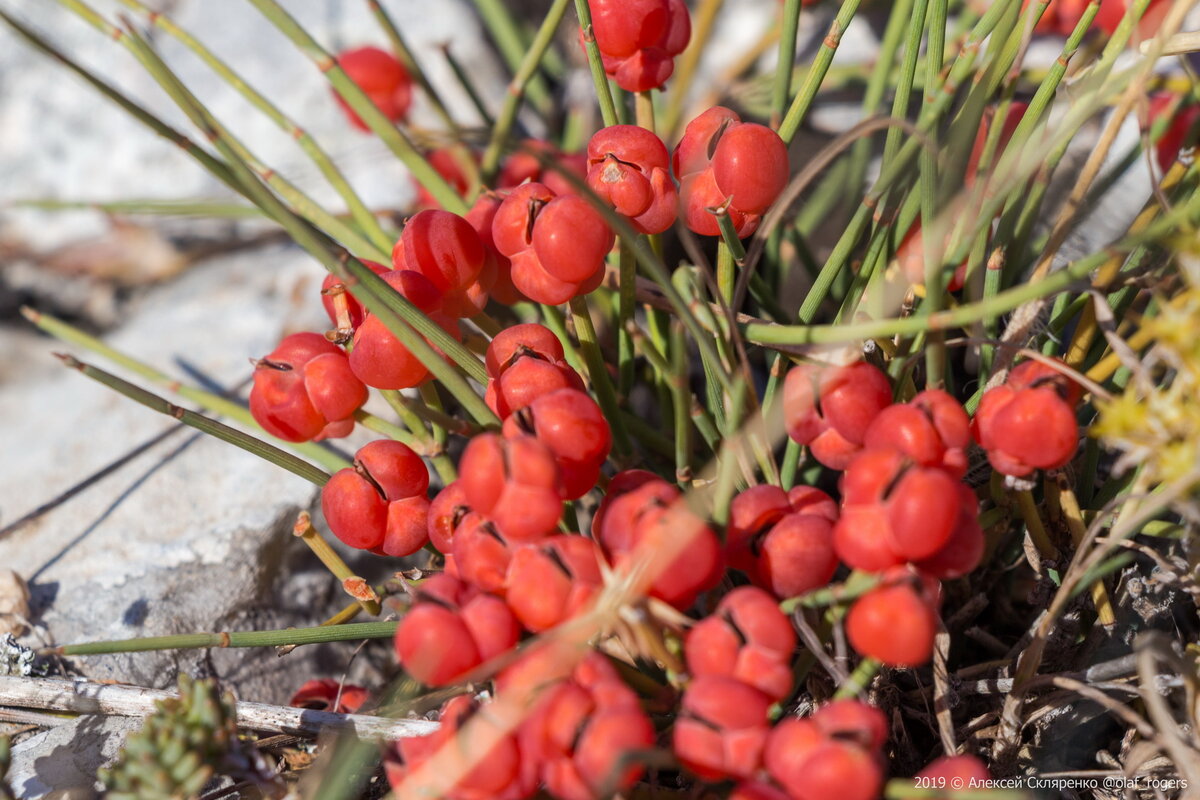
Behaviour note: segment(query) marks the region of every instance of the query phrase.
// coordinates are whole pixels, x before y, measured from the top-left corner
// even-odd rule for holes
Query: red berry
[[[331,530],[339,539],[350,546],[394,556],[405,556],[417,551],[428,541],[427,521],[429,504],[425,496],[429,482],[428,470],[420,457],[403,443],[388,440],[379,440],[366,445],[356,453],[354,467],[341,470],[334,474],[322,489],[322,509]]]
[[[479,276],[485,262],[486,254],[478,233],[467,220],[453,213],[432,209],[419,212],[408,220],[392,254],[395,268],[399,270],[411,270],[421,273],[441,292],[448,295],[466,290]]]
[[[398,122],[404,118],[410,106],[412,97],[412,81],[407,71],[399,60],[384,50],[369,46],[349,50],[337,55],[337,62],[349,79],[355,83],[390,121]],[[365,132],[371,130],[336,91],[335,98],[354,126]]]
[[[536,633],[547,630],[578,613],[594,595],[601,584],[600,551],[594,542],[581,536],[558,535],[549,537],[541,542],[517,549],[509,563],[505,579],[505,598],[516,617],[527,630]]]
[[[391,333],[381,320],[373,314],[369,314],[355,332],[353,347],[350,356],[350,366],[356,376],[366,385],[384,389],[400,389],[416,387],[430,377],[427,367]],[[456,322],[439,311],[441,295],[428,279],[411,269],[385,273],[380,276],[402,295],[411,301],[456,340],[461,340],[461,333]]]
[[[591,138],[587,152],[589,169],[587,177],[589,185],[619,213],[626,217],[639,232],[652,234],[664,232],[674,223],[678,201],[675,186],[669,175],[670,161],[667,149],[660,139],[651,132],[638,126],[618,125],[602,129]]]
[[[256,421],[270,434],[292,442],[324,439],[348,435],[354,426],[353,414],[367,400],[367,389],[353,373],[343,351],[315,332],[289,335],[269,354],[257,363],[249,399],[250,410]]]
[[[814,455],[818,455],[815,440],[831,429],[845,445],[836,447],[837,452],[847,456],[851,447],[862,445],[868,427],[877,415],[891,403],[891,387],[886,375],[870,364],[859,362],[845,367],[832,367],[804,363],[789,371],[784,384],[784,417],[789,436],[799,444],[814,444]]]
[[[605,461],[611,448],[611,431],[598,405],[586,393],[570,388],[563,388],[542,395],[509,417],[504,424],[504,435],[509,438],[531,434],[548,447],[559,464],[565,499],[577,499],[587,493],[595,484],[601,464]]]
[[[1038,469],[1056,469],[1070,462],[1078,445],[1078,432],[1074,409],[1081,396],[1081,388],[1052,367],[1033,361],[1025,361],[1011,371],[1005,384],[990,389],[982,397],[972,424],[972,433],[981,446],[987,450],[989,459],[996,470],[1019,478]]]
[[[705,780],[719,780],[730,777],[749,778],[758,771],[768,733],[767,716],[771,700],[760,691],[732,678],[716,676],[707,676],[693,679],[684,694],[679,715],[674,725],[673,746],[677,759],[688,769]]]
[[[769,128],[751,123],[743,123],[729,128],[720,139],[712,158],[712,168],[718,188],[741,213],[760,215],[766,212],[786,186],[789,178],[789,169],[787,147],[777,133]]]
[[[764,591],[753,587],[739,587],[725,596],[712,615],[702,620],[690,630],[685,641],[685,653],[689,672],[696,677],[711,675],[731,677],[758,689],[776,702],[790,695],[793,682],[791,661],[796,645],[796,635],[786,616],[780,611],[776,600]]]
[[[948,541],[933,555],[916,563],[917,568],[924,573],[943,580],[959,578],[973,571],[982,559],[986,545],[984,533],[979,524],[976,499],[973,492],[965,486],[959,485],[959,517]]]
[[[851,645],[861,654],[875,658],[889,666],[916,667],[927,663],[931,658],[937,626],[937,613],[931,600],[913,580],[903,580],[898,582],[885,584],[870,591],[855,601],[846,618],[846,634]]]
[[[459,579],[480,590],[503,596],[507,571],[515,550],[493,522],[477,513],[467,513],[454,533],[452,554]]]
[[[941,466],[957,478],[961,478],[967,467],[966,450],[970,444],[970,422],[962,406],[943,390],[932,389],[921,392],[908,403],[892,405],[880,411],[867,429],[863,442],[866,449],[895,449],[921,466]]]
[[[473,438],[462,455],[460,463],[460,481],[466,498],[471,507],[494,521],[504,536],[515,541],[538,540],[553,531],[561,515],[562,492],[559,471],[552,452],[534,437],[524,436],[506,439],[494,433],[485,433]]]
[[[588,0],[592,13],[595,40],[603,58],[605,70],[626,91],[639,92],[659,88],[670,76],[673,70],[673,57],[684,50],[690,38],[690,18],[685,4],[680,0]]]
[[[428,516],[428,532],[429,540],[438,551],[448,555],[452,550],[455,531],[464,518],[471,510],[466,501],[465,493],[459,481],[454,481],[444,487],[434,498],[430,506]]]
[[[763,765],[771,777],[784,789],[791,798],[808,798],[804,791],[808,775],[807,766],[812,753],[824,743],[825,737],[812,720],[786,717],[770,730],[763,754]]]
[[[330,679],[320,679],[306,681],[292,696],[288,702],[288,706],[317,711],[330,711],[338,713],[356,713],[369,698],[369,691],[363,687]]]
[[[888,727],[887,719],[883,712],[876,707],[855,699],[844,699],[833,701],[822,707],[813,715],[812,720],[826,737],[852,741],[869,752],[880,752],[887,741]]]

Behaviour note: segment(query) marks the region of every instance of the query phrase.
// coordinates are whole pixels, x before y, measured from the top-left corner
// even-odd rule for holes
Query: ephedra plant
[[[34,309],[26,315],[44,331],[115,362],[200,408],[190,411],[68,354],[63,361],[135,400],[271,460],[319,485],[324,531],[304,515],[296,527],[355,601],[319,628],[59,646],[65,656],[144,648],[281,645],[391,637],[399,681],[394,687],[306,686],[296,702],[401,714],[426,690],[445,698],[436,732],[387,744],[321,749],[311,797],[351,797],[376,768],[399,798],[731,797],[739,800],[1018,797],[1029,787],[1072,785],[1082,796],[1181,796],[1200,791],[1195,702],[1195,519],[1200,444],[1197,253],[1196,89],[1190,67],[1170,68],[1193,40],[1180,30],[1190,3],[1155,0],[776,2],[760,44],[711,85],[697,84],[698,65],[721,32],[722,0],[552,0],[531,30],[500,0],[474,0],[512,79],[503,98],[473,93],[487,127],[454,118],[421,68],[442,55],[409,49],[402,22],[376,1],[377,42],[331,53],[274,0],[248,1],[313,61],[307,80],[327,80],[347,120],[407,165],[420,191],[403,220],[368,209],[317,142],[210,51],[140,0],[122,0],[132,14],[109,20],[80,0],[59,0],[142,63],[196,128],[175,130],[8,12],[4,21],[212,172],[329,271],[321,293],[330,329],[290,335],[257,361],[245,405],[190,388]],[[253,153],[183,85],[146,35],[152,26],[180,40],[301,143],[345,203],[324,209]],[[1123,174],[1147,171],[1155,190],[1131,201],[1128,230],[1070,261],[1059,252]],[[354,576],[327,542],[328,536],[420,573],[392,595]],[[816,108],[855,96],[863,120],[819,147],[799,144]],[[878,51],[848,66],[836,61],[847,26],[870,22],[881,31]],[[407,118],[419,93],[445,123],[432,149]],[[588,69],[595,89],[586,107],[566,105],[566,76]],[[380,436],[348,456],[320,445],[362,426]],[[1149,585],[1175,610],[1167,621],[1137,611]],[[535,141],[518,134],[521,113],[541,117],[551,134]],[[1134,150],[1114,151],[1122,124],[1141,126]],[[374,392],[395,412],[386,418],[362,409]],[[1061,51],[1047,64],[1028,59],[1032,44]],[[1077,734],[1069,721],[1085,706],[1096,721]]]

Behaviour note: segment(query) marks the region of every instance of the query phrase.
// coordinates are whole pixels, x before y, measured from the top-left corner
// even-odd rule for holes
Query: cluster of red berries
[[[1076,409],[1082,397],[1082,387],[1053,365],[1030,359],[1018,365],[1008,373],[1005,383],[984,393],[972,423],[972,431],[976,440],[987,452],[990,463],[998,472],[1015,477],[1024,477],[1037,470],[1057,469],[1066,465],[1074,456],[1079,440],[1076,418]]]
[[[601,55],[605,71],[622,89],[632,92],[644,92],[661,87],[673,73],[674,58],[687,47],[691,32],[689,11],[683,0],[589,0],[594,38]]]
[[[961,405],[945,392],[927,389],[905,404],[893,404],[890,382],[882,372],[865,362],[839,367],[803,363],[791,370],[785,380],[784,409],[788,434],[799,443],[809,445],[814,458],[833,469],[844,470],[841,479],[841,511],[822,527],[810,521],[802,553],[821,553],[804,563],[819,564],[823,574],[839,559],[852,568],[881,575],[880,584],[855,602],[847,619],[847,636],[859,652],[896,666],[917,666],[929,660],[937,627],[938,579],[955,578],[973,570],[983,556],[984,538],[977,520],[976,496],[960,481],[966,471],[966,450],[970,443],[969,420]]]

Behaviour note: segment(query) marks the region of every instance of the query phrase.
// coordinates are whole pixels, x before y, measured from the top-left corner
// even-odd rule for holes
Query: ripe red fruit
[[[844,800],[874,800],[879,797],[883,782],[883,769],[876,756],[853,744],[836,740],[828,740],[818,745],[804,762],[805,772],[801,786],[796,796],[805,800],[834,797]]]
[[[345,468],[335,473],[321,490],[322,509],[332,532],[347,545],[391,556],[405,556],[417,551],[428,541],[427,521],[430,504],[426,497],[429,481],[428,470],[420,457],[403,443],[387,440],[379,440],[365,445],[356,454],[353,468]]]
[[[354,427],[353,413],[367,400],[367,389],[351,370],[344,351],[317,333],[299,333],[286,336],[271,353],[256,363],[253,384],[249,398],[249,408],[254,418],[268,433],[284,440],[296,442],[347,436]]]
[[[596,543],[581,536],[555,535],[537,543],[519,548],[513,553],[505,578],[505,598],[511,610],[526,629],[535,633],[544,631],[575,615],[586,606],[601,585],[600,561],[602,557]]]
[[[501,599],[485,594],[474,594],[460,583],[447,576],[432,592],[422,586],[415,604],[403,617],[396,631],[394,643],[398,660],[413,678],[429,686],[443,686],[460,679],[473,669],[514,647],[520,635],[520,628],[511,612]]]
[[[486,259],[486,252],[478,233],[466,219],[446,211],[430,209],[420,212],[409,219],[392,253],[393,263],[397,270],[412,270],[425,276],[442,295],[441,307],[444,312],[455,317],[472,316],[481,309],[481,305],[473,301],[470,291],[481,275]]]
[[[605,70],[625,91],[640,92],[661,87],[673,72],[673,58],[685,49],[690,38],[690,18],[684,0],[589,0],[595,40],[603,59]]]
[[[589,203],[574,195],[556,195],[544,184],[528,183],[515,188],[504,200],[493,219],[493,240],[498,251],[511,260],[511,275],[515,287],[530,299],[551,305],[557,305],[594,288],[603,277],[604,259],[615,241],[614,235],[601,216]]]
[[[288,705],[299,708],[320,711],[330,711],[338,713],[356,713],[369,698],[369,691],[363,687],[330,679],[317,679],[305,682],[289,699]]]
[[[1021,478],[1038,469],[1056,469],[1067,464],[1075,453],[1079,438],[1074,409],[1081,396],[1081,388],[1050,366],[1027,360],[1012,370],[1005,383],[989,390],[983,395],[972,423],[972,432],[977,442],[987,450],[989,460],[996,471]]]
[[[852,698],[833,701],[822,707],[813,715],[812,720],[825,737],[852,741],[869,752],[880,752],[886,742],[888,734],[887,718],[881,710],[867,703]]]
[[[455,531],[464,518],[471,510],[460,482],[454,481],[444,487],[431,501],[428,517],[428,532],[429,540],[438,551],[448,555],[452,550]]]
[[[897,450],[868,450],[856,457],[842,477],[843,513],[835,528],[835,546],[841,559],[855,568],[871,569],[856,559],[857,551],[870,548],[854,541],[876,543],[875,537],[886,533],[878,543],[903,560],[917,560],[931,556],[943,547],[950,538],[959,518],[960,504],[959,484],[945,470],[915,466]],[[877,505],[883,516],[850,515],[851,507]]]
[[[725,207],[738,236],[743,237],[753,234],[763,214],[781,193],[789,178],[789,163],[786,145],[774,131],[764,126],[742,122],[737,114],[723,107],[713,107],[690,122],[673,156],[673,165],[680,182],[681,211],[688,227],[697,234],[715,236],[721,233],[715,217],[707,208]]]
[[[400,389],[416,387],[430,377],[427,367],[393,335],[379,318],[369,313],[355,332],[349,363],[355,375],[368,386],[384,389]],[[412,270],[384,272],[381,277],[394,289],[415,305],[456,340],[461,340],[461,333],[456,322],[440,311],[442,295],[425,276]]]
[[[680,712],[673,730],[673,748],[680,763],[698,776],[706,780],[719,780],[731,777],[748,778],[758,772],[769,729],[766,721],[771,699],[760,691],[733,678],[717,676],[707,676],[693,679],[683,696]]]
[[[463,518],[454,534],[452,554],[457,575],[464,582],[480,590],[503,597],[507,571],[513,555],[514,548],[498,529],[494,523],[478,513],[470,512]]]
[[[561,343],[550,330],[538,324],[529,323],[511,327],[499,333],[488,346],[485,362],[489,377],[486,398],[489,406],[503,419],[513,412],[527,406],[540,396],[564,388],[583,390],[582,378],[566,364]]]
[[[648,482],[616,498],[608,505],[596,537],[616,569],[629,570],[635,565],[647,593],[681,609],[689,607],[700,593],[714,586],[721,576],[724,566],[720,544],[713,530],[688,510],[677,489],[660,478]]]
[[[918,578],[902,578],[871,590],[855,601],[846,618],[845,628],[849,642],[861,654],[875,658],[889,666],[916,667],[927,663],[931,657],[937,628],[937,612],[931,599]]]
[[[529,541],[539,539],[553,531],[561,515],[563,496],[559,471],[552,452],[534,437],[522,436],[506,439],[495,433],[485,433],[473,438],[467,446],[460,461],[460,480],[466,500],[472,508],[494,521],[505,537],[514,541]]]
[[[619,213],[627,218],[637,231],[648,234],[662,233],[675,222],[678,202],[676,188],[670,177],[670,158],[666,147],[655,134],[639,126],[616,125],[602,129],[593,136],[587,148],[588,168],[587,180],[590,187]]]
[[[633,751],[647,749],[653,745],[655,734],[653,726],[640,706],[636,695],[620,680],[612,666],[599,654],[591,653],[576,666],[569,679],[548,690],[521,728],[520,737],[523,753],[553,795],[564,800],[595,800],[603,789],[622,791],[629,788],[641,774],[643,768],[628,756]],[[531,675],[526,680],[539,680]],[[506,672],[506,684],[511,681]]]
[[[346,74],[368,97],[391,122],[399,122],[404,118],[411,104],[412,96],[412,80],[404,66],[391,54],[378,48],[368,46],[349,50],[337,55],[337,63]],[[369,128],[335,90],[335,99],[355,127],[369,133]]]
[[[522,779],[523,759],[515,736],[498,732],[486,713],[478,714],[480,703],[469,696],[461,695],[450,700],[441,708],[439,728],[428,735],[401,739],[391,746],[384,759],[385,773],[395,795],[403,800],[434,795],[433,788],[426,786],[401,788],[406,780],[431,758],[438,757],[440,769],[436,775],[455,775],[452,786],[435,794],[448,800],[516,800],[530,795],[536,787]]]
[[[789,176],[788,148],[776,132],[762,125],[744,123],[731,126],[720,139],[713,154],[712,167],[717,187],[742,214],[763,215],[786,186]]]
[[[965,474],[967,465],[966,450],[970,444],[970,421],[963,407],[946,392],[933,388],[917,394],[909,403],[892,405],[880,411],[867,429],[863,441],[865,449],[896,449],[920,466],[940,466],[959,479]]]
[[[608,456],[612,440],[609,426],[596,402],[584,392],[564,387],[539,396],[527,406],[513,413],[504,423],[503,431],[507,439],[531,434],[548,447],[558,463],[565,499],[578,499],[592,489],[597,480],[601,466]]]
[[[787,716],[770,730],[763,754],[763,765],[770,776],[784,789],[791,798],[806,798],[807,763],[811,755],[824,741],[825,737],[812,720]]]
[[[685,640],[685,656],[690,674],[695,677],[710,675],[731,677],[758,689],[774,701],[782,700],[790,694],[793,682],[792,658],[796,645],[796,635],[787,617],[780,611],[776,600],[764,591],[754,587],[739,587],[724,597],[712,615],[703,619],[689,631]]]
[[[948,541],[932,556],[916,562],[916,566],[921,572],[942,580],[959,578],[973,571],[982,559],[986,545],[984,533],[979,524],[977,502],[974,493],[967,487],[959,485],[959,517]]]
[[[783,405],[785,423],[789,436],[799,444],[810,445],[814,456],[825,465],[835,469],[844,469],[863,442],[867,429],[876,416],[892,402],[891,387],[886,375],[865,361],[846,366],[836,367],[806,363],[792,368],[785,379]],[[824,439],[832,439],[825,448],[819,446]]]

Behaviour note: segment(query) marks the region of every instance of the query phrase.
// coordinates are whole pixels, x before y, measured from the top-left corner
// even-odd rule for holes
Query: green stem
[[[857,697],[866,689],[877,674],[882,666],[881,662],[871,657],[865,657],[834,694],[834,699],[847,699]]]
[[[841,41],[842,35],[853,18],[860,4],[860,0],[843,0],[841,7],[808,72],[804,82],[790,106],[778,129],[778,133],[783,140],[790,143],[804,120],[815,99]]]
[[[636,257],[632,248],[622,239],[619,245],[618,350],[618,392],[621,397],[628,397],[634,382],[635,357],[632,336],[629,326],[634,317],[636,298]]]
[[[311,442],[294,443],[282,441],[265,433],[246,407],[221,395],[183,384],[151,366],[109,346],[103,342],[50,315],[26,307],[21,309],[24,317],[44,332],[64,342],[77,345],[101,356],[131,372],[218,415],[226,417],[262,433],[281,446],[286,446],[331,472],[350,466],[344,459],[327,449]]]
[[[173,418],[182,423],[236,446],[287,470],[319,486],[323,486],[329,479],[329,474],[289,453],[247,434],[197,413],[183,408],[103,370],[83,362],[68,354],[56,354],[65,365],[79,371],[88,377],[153,410]]]
[[[491,134],[490,140],[482,160],[482,169],[485,180],[490,182],[497,172],[503,153],[529,83],[533,79],[544,56],[551,44],[567,9],[569,0],[554,0],[507,89],[505,100]]]
[[[140,0],[119,0],[127,7],[145,14],[150,22],[177,39],[192,51],[221,78],[292,138],[309,157],[328,182],[345,202],[352,217],[376,248],[374,258],[389,253],[393,243],[378,221],[325,151],[308,132],[299,126],[264,95],[253,88],[222,60],[192,35],[177,25],[167,16],[148,7]],[[363,250],[366,255],[373,251]]]
[[[528,48],[528,42],[518,23],[503,0],[472,0],[484,22],[508,68],[515,73],[519,70]],[[543,79],[539,75],[531,81],[527,89],[530,100],[543,116],[552,110],[553,102],[549,91]]]
[[[403,132],[385,116],[365,93],[341,68],[334,57],[322,46],[275,0],[248,0],[305,54],[327,78],[337,92],[364,122],[409,170],[413,176],[434,198],[446,210],[462,215],[468,211],[468,206],[449,183],[435,170]]]
[[[569,301],[583,356],[587,365],[589,378],[598,401],[612,428],[614,448],[619,455],[626,456],[632,453],[632,444],[625,426],[624,418],[621,414],[614,385],[607,369],[606,361],[600,347],[585,296],[576,296]]]
[[[791,80],[794,70],[796,55],[796,43],[800,14],[802,5],[801,0],[785,0],[782,12],[778,58],[772,96],[772,116],[771,123],[773,127],[779,127],[790,100]]]
[[[393,636],[398,625],[396,621],[353,623],[333,626],[262,631],[185,634],[65,645],[53,648],[55,654],[66,656],[79,656],[180,649],[300,645],[331,642],[389,638]]]
[[[442,55],[455,77],[457,82],[469,99],[485,125],[490,128],[495,124],[494,119],[486,103],[466,69],[453,53],[449,44],[444,44],[440,49]]]
[[[590,7],[587,0],[575,0],[575,5],[583,36],[588,62],[601,112],[602,119],[606,127],[619,124],[617,111],[594,34],[592,27]]]

